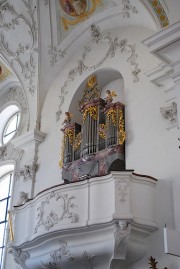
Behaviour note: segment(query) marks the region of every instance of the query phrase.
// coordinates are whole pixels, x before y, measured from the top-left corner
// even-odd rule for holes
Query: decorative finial
[[[96,83],[97,85],[97,80],[95,75],[93,75],[89,77],[87,81],[87,86],[88,88],[92,88]]]

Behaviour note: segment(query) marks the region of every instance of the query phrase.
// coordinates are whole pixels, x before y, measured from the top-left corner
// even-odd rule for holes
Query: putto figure
[[[115,92],[113,91],[111,92],[110,90],[106,90],[106,95],[104,99],[105,99],[106,103],[107,104],[108,104],[112,103],[113,99],[113,97],[116,97],[117,96]]]
[[[71,120],[73,116],[71,113],[67,112],[65,112],[65,118],[63,122],[63,124],[66,124],[64,125],[71,123]]]

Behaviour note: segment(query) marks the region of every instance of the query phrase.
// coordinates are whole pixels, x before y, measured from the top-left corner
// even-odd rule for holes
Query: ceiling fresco
[[[113,7],[119,6],[123,7],[124,12],[127,12],[133,9],[136,10],[136,6],[131,5],[136,3],[129,0],[110,0],[112,1],[106,0],[56,0],[56,5],[57,15],[59,42],[62,42],[63,39],[81,23],[88,19],[92,16],[98,13]],[[169,20],[164,7],[160,0],[141,0],[146,7],[147,5],[156,18],[161,28],[163,28],[169,25]]]
[[[0,62],[0,83],[8,78],[11,74],[10,70],[3,64]]]
[[[57,11],[58,23],[58,27],[60,30],[60,34],[59,32],[60,38],[58,38],[62,41],[76,26],[92,16],[108,8],[115,6],[116,5],[112,2],[114,1],[102,0],[57,0]]]

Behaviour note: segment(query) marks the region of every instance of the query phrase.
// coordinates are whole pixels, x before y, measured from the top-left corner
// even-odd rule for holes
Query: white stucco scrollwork
[[[1,31],[0,42],[0,51],[5,58],[9,63],[28,90],[31,95],[33,95],[36,87],[37,59],[38,61],[37,50],[37,13],[37,9],[36,2],[32,0],[22,0],[23,5],[22,10],[18,10],[15,3],[12,5],[7,1],[3,2],[0,7],[0,27]],[[12,37],[17,38],[17,31],[23,32],[19,38],[18,42],[12,42]]]
[[[99,27],[95,25],[91,25],[91,37],[92,39],[89,45],[85,46],[81,58],[77,62],[77,66],[72,69],[69,73],[67,78],[64,84],[60,89],[59,104],[58,110],[56,113],[56,120],[59,121],[61,114],[61,107],[64,101],[64,97],[68,92],[66,89],[69,84],[74,80],[77,75],[82,75],[86,71],[91,71],[95,70],[101,66],[108,58],[113,58],[119,50],[122,54],[126,53],[128,57],[126,61],[133,67],[132,75],[135,83],[139,81],[139,74],[141,71],[137,62],[137,58],[138,56],[136,52],[135,44],[128,44],[128,40],[124,39],[119,41],[117,37],[113,38],[110,33],[101,33]],[[97,53],[96,47],[97,45],[99,49],[102,45],[106,45],[107,50],[103,56],[99,59],[97,61],[94,65],[87,65],[86,63],[87,55],[89,58],[91,53],[94,57],[94,53]]]
[[[116,222],[115,226],[114,239],[115,237],[114,255],[114,259],[125,259],[126,257],[126,253],[127,245],[128,243],[131,230],[131,225],[129,224],[125,221],[118,221],[120,222]]]
[[[33,180],[35,174],[37,170],[37,165],[35,164],[31,164],[33,165],[25,165],[24,168],[21,169],[16,171],[15,173],[16,179],[17,180],[22,179],[23,181],[32,180]]]
[[[30,257],[29,253],[21,250],[20,248],[11,247],[8,249],[8,253],[12,254],[14,258],[14,261],[21,266],[22,269],[29,269],[26,265],[26,263],[25,265],[27,259],[31,258]]]
[[[74,260],[74,255],[72,254],[67,246],[67,242],[63,241],[59,241],[60,247],[56,250],[52,251],[50,254],[49,260],[50,261],[46,262],[41,261],[41,269],[53,269],[57,268],[57,263],[62,261],[67,260],[70,262]]]
[[[94,260],[95,256],[91,254],[90,254],[86,251],[84,251],[82,258],[80,261],[80,263],[84,265],[86,267],[84,268],[93,269],[96,264],[96,262]]]
[[[7,143],[9,144],[0,148],[0,161],[13,160],[19,162],[21,159],[23,155],[24,151],[20,149],[16,148],[10,143]]]
[[[79,215],[73,210],[76,206],[72,201],[77,198],[75,196],[66,194],[63,194],[52,192],[46,198],[46,199],[42,201],[40,205],[37,209],[36,226],[34,231],[36,234],[40,226],[42,226],[47,230],[49,230],[57,224],[65,219],[69,219],[70,223],[75,223],[79,222]],[[47,208],[46,206],[50,204],[53,199],[55,203],[57,203],[56,208],[57,206],[58,210],[54,210],[50,209],[51,210],[47,212]]]
[[[28,201],[29,197],[28,198],[28,193],[27,193],[23,191],[21,191],[19,195],[19,198],[18,205],[22,205]]]
[[[177,104],[176,102],[172,102],[171,105],[164,107],[160,108],[161,116],[162,114],[163,119],[168,120],[171,125],[176,125],[177,123]]]
[[[50,63],[53,67],[58,60],[58,57],[64,57],[66,53],[66,50],[62,51],[63,50],[59,49],[55,46],[52,45],[50,46],[49,47],[48,53],[50,57]]]
[[[117,183],[116,187],[117,187],[119,199],[119,202],[123,204],[124,203],[126,202],[126,197],[128,193],[127,192],[128,187],[128,183],[127,181],[123,181],[119,180]]]
[[[131,12],[132,13],[137,14],[138,12],[137,8],[135,6],[131,5],[130,1],[128,0],[122,0],[123,7],[122,12],[123,17],[130,17]]]

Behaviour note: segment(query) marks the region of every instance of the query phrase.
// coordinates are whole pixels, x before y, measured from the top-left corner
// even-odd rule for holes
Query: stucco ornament
[[[160,109],[161,114],[163,118],[163,119],[168,120],[168,122],[172,125],[176,125],[177,123],[177,104],[176,102],[172,102],[171,105],[161,108]]]
[[[94,260],[95,256],[91,254],[90,254],[86,251],[84,251],[82,258],[80,261],[80,263],[84,265],[86,267],[84,268],[93,269],[96,264],[96,262]]]
[[[131,229],[131,225],[129,224],[125,221],[118,221],[120,222],[116,222],[115,226],[114,239],[115,237],[114,255],[113,259],[123,259],[123,261],[126,257],[126,251],[129,239]]]
[[[51,192],[46,198],[46,199],[42,201],[39,207],[37,208],[36,225],[34,232],[37,233],[39,228],[39,227],[43,226],[46,230],[50,230],[51,229],[56,225],[63,221],[63,220],[67,219],[67,223],[68,222],[74,223],[79,222],[79,215],[75,212],[76,204],[72,201],[77,198],[73,195],[69,196],[68,194],[62,194],[58,192],[57,193],[53,192]],[[56,207],[52,206],[52,208],[51,209],[51,205],[52,201],[56,203]]]
[[[36,172],[38,167],[37,166],[36,164],[31,164],[33,165],[25,165],[24,168],[17,170],[15,173],[16,180],[20,180],[20,179],[24,181],[32,180],[30,181],[32,181]]]
[[[22,0],[21,10],[19,12],[19,6],[17,2],[17,8],[15,1],[12,6],[7,0],[3,2],[0,7],[0,27],[1,31],[0,40],[0,51],[9,64],[13,69],[23,84],[26,89],[27,87],[29,94],[33,95],[36,87],[37,71],[37,62],[38,58],[37,51],[37,8],[35,0]],[[18,42],[12,42],[13,36],[15,40],[18,38]],[[21,35],[18,34],[21,33]]]
[[[116,186],[118,194],[119,201],[122,205],[123,204],[126,202],[126,196],[129,194],[127,193],[128,187],[128,182],[123,180],[122,182],[122,180],[118,180],[116,183]]]
[[[16,148],[10,143],[9,142],[6,146],[0,147],[0,161],[13,160],[19,162],[21,159],[23,155],[24,151],[20,149]]]
[[[27,252],[23,251],[19,248],[14,247],[10,247],[8,250],[8,253],[12,254],[14,258],[14,261],[21,266],[22,269],[29,269],[29,267],[27,267],[25,263],[26,263],[26,260],[30,258],[30,254]]]
[[[96,70],[98,68],[109,58],[113,58],[119,50],[121,54],[127,54],[127,61],[133,68],[132,74],[134,83],[139,81],[139,74],[141,71],[137,62],[137,58],[138,56],[136,52],[135,44],[128,44],[127,38],[119,41],[117,37],[113,38],[110,33],[101,33],[99,27],[95,25],[91,25],[90,32],[91,30],[91,41],[89,45],[85,46],[81,58],[77,62],[77,66],[72,69],[69,73],[67,78],[64,84],[60,90],[59,103],[59,107],[56,113],[56,120],[58,121],[62,115],[61,107],[64,101],[64,96],[68,93],[67,86],[74,80],[77,75],[81,76],[84,72]],[[106,46],[107,48],[106,52],[100,57],[102,58],[95,57],[95,59],[98,58],[97,62],[92,65],[87,65],[87,57],[93,58],[97,52],[97,46],[98,48]]]
[[[50,63],[53,67],[55,64],[56,63],[57,63],[59,57],[64,57],[66,54],[66,50],[62,51],[62,50],[57,48],[57,46],[52,45],[50,46],[49,47],[48,53],[50,56]]]
[[[70,262],[74,260],[74,256],[70,251],[67,245],[67,242],[63,241],[59,241],[60,247],[56,250],[52,251],[50,254],[49,261],[47,262],[46,263],[41,261],[41,269],[57,269],[58,267],[57,263],[65,261],[65,260]]]
[[[29,199],[28,195],[29,194],[23,191],[21,191],[19,195],[19,200],[17,205],[21,205],[25,204],[28,200]]]
[[[130,17],[131,12],[132,13],[137,14],[138,12],[137,8],[135,6],[131,5],[130,1],[128,0],[122,0],[123,8],[121,13],[123,16],[124,17]]]

